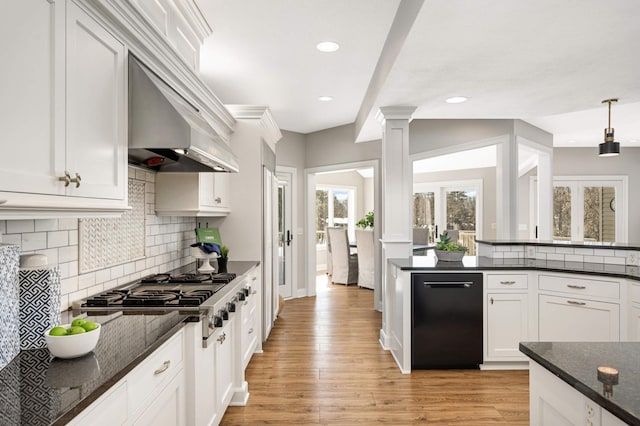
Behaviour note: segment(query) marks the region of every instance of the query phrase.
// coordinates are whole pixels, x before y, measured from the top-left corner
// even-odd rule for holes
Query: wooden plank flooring
[[[246,372],[250,395],[247,407],[229,407],[221,423],[227,425],[275,424],[280,425],[350,425],[382,423],[393,425],[426,424],[433,425],[528,425],[528,373],[524,371],[434,370],[416,370],[410,375],[401,374],[390,353],[381,349],[378,342],[381,314],[373,310],[373,291],[349,286],[329,285],[318,287],[317,297],[288,300],[265,346],[263,354],[255,354]]]

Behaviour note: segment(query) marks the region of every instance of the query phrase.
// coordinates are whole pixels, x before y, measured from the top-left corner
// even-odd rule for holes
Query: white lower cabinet
[[[127,380],[122,380],[110,389],[93,403],[79,415],[73,419],[67,424],[70,426],[91,424],[97,426],[109,426],[126,424],[128,419],[127,390]]]
[[[538,319],[539,327],[539,341],[620,341],[620,308],[619,304],[545,294],[540,294]]]
[[[487,331],[485,360],[519,361],[527,359],[519,350],[519,342],[530,340],[528,331],[529,327],[529,320],[528,297],[526,293],[487,293],[486,313]]]
[[[235,364],[233,349],[233,336],[232,331],[234,318],[227,321],[218,334],[214,339],[214,364],[216,391],[216,406],[220,408],[218,411],[221,418],[233,395],[233,382],[234,362]]]
[[[242,339],[241,343],[242,361],[242,370],[246,369],[256,349],[258,342],[259,328],[257,310],[257,302],[258,298],[256,296],[257,292],[256,288],[252,288],[252,293],[244,303],[242,307],[241,319],[242,323]]]
[[[562,380],[535,362],[531,360],[529,373],[530,381],[530,426],[575,426],[579,425],[598,426],[620,426],[626,424]]]
[[[159,394],[153,398],[152,402],[133,423],[135,425],[146,426],[144,425],[165,426],[178,426],[187,425],[186,408],[186,380],[184,372],[180,370]]]

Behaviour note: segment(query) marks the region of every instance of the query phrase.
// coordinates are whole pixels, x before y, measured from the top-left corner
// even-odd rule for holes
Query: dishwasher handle
[[[432,288],[470,288],[473,284],[473,282],[467,281],[424,281],[423,284],[425,287]]]

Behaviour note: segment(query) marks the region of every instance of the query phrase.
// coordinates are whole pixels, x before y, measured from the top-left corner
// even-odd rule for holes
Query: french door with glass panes
[[[553,205],[553,239],[557,241],[622,242],[626,241],[625,205],[626,201],[623,195],[623,179],[604,180],[596,179],[554,178]]]
[[[276,175],[278,180],[278,257],[279,293],[285,298],[291,298],[293,295],[293,246],[294,242],[293,227],[292,183],[293,179],[291,172],[285,172],[279,171]]]
[[[479,218],[481,210],[481,182],[466,182],[440,184],[426,183],[414,183],[413,210],[413,226],[428,229],[428,244],[432,244],[438,241],[441,234],[446,230],[457,230],[459,243],[469,248],[468,254],[475,255],[475,239],[479,228],[476,224],[481,223]]]

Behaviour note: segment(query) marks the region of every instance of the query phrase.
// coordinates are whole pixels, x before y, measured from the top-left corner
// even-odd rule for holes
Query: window
[[[466,182],[428,183],[415,183],[413,198],[413,227],[428,228],[428,244],[437,242],[440,234],[446,230],[458,230],[459,244],[466,246],[469,250],[468,254],[475,255],[475,240],[478,231],[477,226],[481,211],[480,206],[482,181],[464,181]]]
[[[349,239],[355,239],[355,195],[356,190],[353,188],[331,187],[324,187],[318,186],[316,189],[316,244],[324,245],[326,243],[325,228],[328,226],[344,227],[348,229]]]
[[[626,199],[627,177],[600,177],[592,176],[590,177],[554,177],[553,184],[553,239],[557,241],[616,242],[626,242],[627,221],[626,216]],[[533,181],[537,185],[537,178]]]

